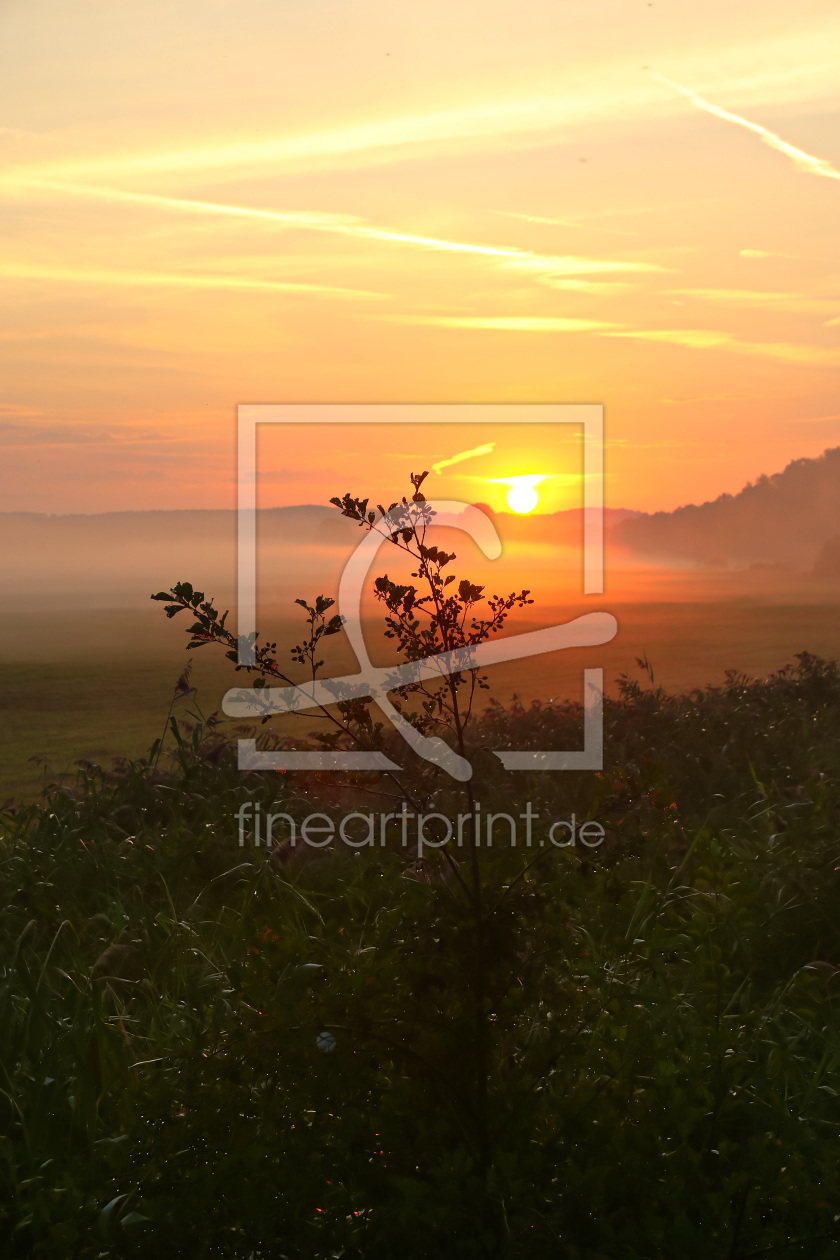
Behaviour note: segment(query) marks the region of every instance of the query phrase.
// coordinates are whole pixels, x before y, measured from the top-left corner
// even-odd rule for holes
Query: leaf
[[[137,1224],[144,1223],[150,1220],[149,1216],[133,1211],[128,1213],[119,1220],[122,1227],[131,1226]]]
[[[110,1201],[101,1211],[99,1215],[99,1227],[103,1234],[107,1235],[110,1225],[112,1217],[118,1205],[129,1196],[125,1193],[117,1196]]]

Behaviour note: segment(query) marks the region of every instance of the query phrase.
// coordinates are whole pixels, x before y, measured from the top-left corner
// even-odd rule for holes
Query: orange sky
[[[507,497],[514,484],[532,483],[538,495],[534,511],[545,513],[583,507],[583,427],[578,410],[506,405],[417,406],[395,407],[378,405],[355,407],[306,407],[257,408],[255,437],[257,505],[263,507],[321,504],[346,493],[387,506],[412,492],[410,473],[428,472],[422,490],[428,499],[487,504],[495,511],[510,511]],[[557,423],[543,423],[532,412],[546,419],[556,417]]]
[[[233,506],[237,402],[596,402],[605,404],[609,505],[652,509],[705,499],[840,441],[836,378],[840,324],[840,135],[836,81],[840,13],[831,1],[622,0],[423,3],[245,0],[68,4],[31,0],[0,8],[0,211],[5,225],[0,246],[0,510],[79,512],[151,507]],[[387,479],[388,463],[375,445],[369,463],[376,480]],[[441,460],[460,446],[441,440]]]

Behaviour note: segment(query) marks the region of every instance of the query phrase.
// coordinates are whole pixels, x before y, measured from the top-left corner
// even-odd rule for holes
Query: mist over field
[[[537,624],[570,617],[585,608],[622,606],[624,624],[633,618],[628,609],[660,609],[647,634],[671,662],[680,651],[667,628],[682,604],[695,606],[692,619],[717,621],[714,643],[729,638],[722,628],[740,607],[743,622],[751,605],[786,608],[792,625],[805,609],[833,605],[840,597],[840,447],[813,459],[798,459],[781,472],[709,502],[654,514],[608,509],[605,514],[605,589],[602,597],[582,597],[583,512],[578,510],[518,516],[479,505],[493,520],[503,546],[500,558],[488,561],[454,518],[435,526],[434,539],[456,556],[451,571],[484,585],[487,595],[528,588],[535,602],[528,615]],[[115,652],[114,636],[106,612],[123,616],[119,641],[125,651],[154,652],[173,642],[173,631],[149,596],[185,579],[214,599],[217,607],[235,609],[237,593],[237,513],[231,510],[153,511],[89,514],[0,513],[0,580],[4,594],[0,625],[0,653],[6,662],[36,658],[47,641],[53,658]],[[257,511],[257,604],[259,629],[265,634],[296,625],[295,599],[324,594],[337,600],[341,573],[363,534],[330,505],[298,505]],[[369,575],[387,572],[396,580],[410,581],[410,569],[398,551],[383,542]],[[733,640],[732,668],[762,668],[743,631]],[[361,608],[366,619],[376,622],[380,615],[367,580]],[[697,674],[672,674],[673,685],[687,685]],[[62,611],[59,633],[49,613]]]
[[[837,654],[840,593],[835,555],[840,524],[840,447],[815,460],[802,460],[734,496],[668,513],[607,512],[604,596],[581,596],[583,521],[581,510],[520,516],[488,509],[504,546],[500,558],[489,562],[453,519],[435,528],[435,541],[456,556],[451,570],[485,586],[488,595],[528,588],[535,603],[511,617],[503,633],[513,634],[559,623],[596,608],[615,612],[619,629],[614,641],[600,648],[577,649],[497,666],[490,671],[492,694],[503,703],[567,697],[580,700],[583,668],[602,667],[606,692],[615,695],[621,675],[637,672],[637,657],[650,659],[658,682],[677,691],[721,682],[729,669],[760,677],[787,664],[802,649],[832,658]],[[64,770],[79,756],[107,762],[116,754],[145,754],[166,711],[173,682],[186,664],[186,618],[168,620],[150,594],[186,580],[231,613],[230,626],[236,630],[237,516],[232,510],[70,514],[0,514],[0,576],[5,602],[0,617],[0,659],[5,677],[6,749],[0,792],[34,792],[44,773],[29,757],[43,757],[54,770]],[[257,625],[263,639],[276,639],[281,659],[302,635],[303,614],[293,601],[323,594],[337,600],[341,572],[363,534],[332,506],[305,505],[260,510],[257,515]],[[411,568],[398,551],[384,543],[370,570],[360,609],[373,662],[394,660],[394,645],[383,637],[382,609],[372,596],[372,578],[386,572],[394,581],[411,582]],[[210,646],[194,654],[194,679],[207,712],[219,710],[224,692],[239,680],[221,652]],[[327,669],[352,674],[359,666],[343,635],[328,643]]]
[[[608,509],[605,514],[607,582],[611,598],[654,599],[668,569],[669,590],[679,598],[726,599],[732,594],[731,571],[753,570],[743,581],[745,590],[765,589],[754,573],[764,567],[776,570],[766,585],[766,594],[802,593],[804,575],[832,583],[840,571],[840,446],[815,459],[797,459],[779,473],[705,503],[652,514]],[[76,608],[145,607],[148,592],[186,577],[219,599],[232,600],[236,583],[237,515],[231,510],[185,510],[62,515],[0,513],[0,572],[6,612],[63,606]],[[453,532],[447,544],[457,551],[459,562],[488,582],[531,584],[544,601],[572,598],[579,579],[584,516],[580,509],[522,516],[486,509],[496,524],[504,548],[501,559],[488,564],[465,535]],[[329,506],[300,505],[260,510],[257,515],[258,580],[261,599],[274,603],[300,594],[300,582],[320,581],[336,590],[341,568],[360,538],[358,528]],[[394,564],[386,549],[376,562]]]

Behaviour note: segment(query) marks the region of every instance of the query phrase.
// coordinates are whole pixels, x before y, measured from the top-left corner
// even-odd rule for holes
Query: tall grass
[[[626,680],[620,699],[607,703],[605,774],[499,776],[490,748],[577,745],[582,715],[573,705],[489,710],[481,726],[476,791],[487,810],[531,804],[543,819],[598,818],[608,836],[599,850],[494,848],[480,855],[489,926],[482,944],[487,981],[489,1158],[482,1163],[475,1091],[471,922],[460,912],[454,875],[432,856],[419,863],[395,844],[354,854],[341,847],[311,859],[237,844],[236,811],[245,798],[294,814],[371,807],[373,779],[334,786],[329,776],[243,776],[212,727],[175,720],[156,770],[139,761],[111,774],[82,766],[75,787],[1,818],[2,973],[0,984],[2,1254],[45,1257],[465,1257],[659,1258],[835,1257],[840,1241],[838,965],[840,676],[835,665],[802,655],[796,667],[758,682],[731,675],[724,687],[677,697]],[[417,770],[440,812],[456,811],[458,802],[432,767]]]

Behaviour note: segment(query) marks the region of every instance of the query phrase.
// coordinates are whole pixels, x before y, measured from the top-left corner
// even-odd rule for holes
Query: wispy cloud
[[[727,305],[766,308],[795,313],[825,313],[839,311],[840,302],[830,299],[809,297],[793,293],[727,289],[674,289],[664,291],[670,295],[677,295],[691,297],[704,301]]]
[[[52,164],[41,171],[62,178],[109,178],[122,175],[171,174],[179,175],[218,170],[228,174],[255,167],[273,171],[283,167],[330,165],[343,160],[381,160],[383,156],[409,158],[428,152],[428,147],[467,141],[497,144],[514,135],[532,134],[536,139],[591,118],[594,113],[644,111],[651,106],[650,91],[643,87],[609,94],[600,85],[585,92],[492,99],[425,112],[391,115],[375,121],[364,121],[300,134],[238,139],[228,143],[126,156],[122,154]]]
[[[492,453],[496,444],[495,442],[490,442],[471,449],[458,453],[451,457],[437,462],[432,465],[433,470],[437,475],[445,468],[453,466],[472,458]]]
[[[511,487],[519,485],[535,488],[547,480],[565,480],[574,481],[578,480],[578,476],[574,474],[525,474],[508,477],[498,478],[487,478],[488,484],[503,484]]]
[[[536,332],[579,332],[618,328],[618,324],[595,320],[532,316],[498,316],[492,317],[470,316],[415,316],[389,315],[382,318],[397,323],[448,328],[531,333]]]
[[[840,181],[840,172],[828,161],[814,156],[790,144],[768,129],[711,103],[690,89],[660,75],[652,75],[655,79],[671,87],[682,94],[698,108],[724,120],[744,128],[758,135],[765,144],[789,157],[799,169],[811,174]]]
[[[612,259],[598,259],[573,255],[561,256],[544,255],[523,251],[507,251],[510,255],[504,265],[512,269],[540,273],[542,282],[553,276],[583,275],[614,272],[625,273],[661,273],[670,270],[660,264]]]
[[[498,210],[488,210],[487,213],[518,220],[542,225],[559,226],[573,228],[579,226],[573,220],[569,219],[557,218],[512,211]]]
[[[539,283],[556,290],[578,292],[596,296],[602,296],[626,292],[635,286],[625,281],[591,281],[578,278],[560,277],[549,275],[543,275],[536,278]]]
[[[722,394],[705,395],[677,398],[664,397],[659,401],[665,405],[681,405],[710,402],[752,401],[767,395],[722,393]]]
[[[781,362],[820,365],[837,365],[840,361],[840,353],[836,348],[792,343],[747,342],[726,331],[711,329],[656,329],[634,328],[625,324],[594,320],[536,316],[497,316],[389,315],[372,317],[394,323],[454,329],[522,333],[591,333],[595,336],[666,343],[697,350],[723,350],[741,354],[775,359]]]
[[[729,344],[735,339],[732,335],[721,331],[702,329],[668,329],[664,330],[648,329],[625,329],[621,331],[610,332],[603,334],[611,337],[636,339],[670,343],[694,349],[708,349]]]
[[[628,329],[620,331],[604,332],[603,336],[669,343],[693,349],[721,349],[747,355],[770,358],[790,363],[836,366],[840,361],[840,355],[835,348],[789,343],[744,342],[733,335],[721,331],[689,329],[675,330]]]
[[[376,292],[324,285],[257,279],[225,275],[208,275],[185,273],[159,273],[143,271],[136,272],[90,268],[66,268],[33,263],[19,263],[0,259],[0,275],[9,279],[28,280],[45,280],[78,284],[113,285],[124,287],[180,287],[194,289],[233,289],[267,291],[325,297],[353,299],[375,299],[387,296]]]
[[[40,416],[42,413],[38,410],[18,404],[4,403],[0,403],[0,416],[29,417],[33,417]]]
[[[653,263],[570,255],[549,255],[521,249],[400,232],[370,224],[354,216],[304,211],[281,211],[136,192],[98,186],[60,183],[42,180],[25,180],[26,185],[49,192],[199,215],[213,215],[272,223],[283,227],[420,248],[432,251],[488,258],[505,267],[545,275],[581,275],[622,272],[632,273],[662,272],[668,269]]]
[[[591,210],[562,217],[555,217],[517,211],[494,209],[486,209],[485,213],[546,225],[553,225],[578,228],[584,225],[590,226],[606,219],[655,214],[670,214],[675,211],[687,207],[695,209],[700,205],[716,203],[720,200],[717,196],[673,202],[661,201],[651,205],[633,206],[622,204],[616,208]],[[639,233],[609,229],[623,235],[639,235]]]
[[[109,446],[115,444],[128,444],[169,443],[177,440],[174,436],[130,428],[110,429],[86,429],[79,426],[37,425],[0,421],[0,447],[15,447],[75,446],[82,445]],[[18,415],[27,414],[19,411]]]
[[[816,257],[812,255],[804,255],[793,253],[747,248],[739,250],[739,257],[756,260],[769,259],[778,259],[798,261],[820,264],[829,263],[833,265],[837,263],[837,258]]]
[[[498,210],[489,210],[487,213],[544,226],[554,226],[577,230],[584,226],[592,229],[592,220],[603,216],[593,215],[583,216],[577,219],[558,218],[519,212]],[[597,226],[595,230],[613,235],[637,237],[641,234],[631,230]]]

